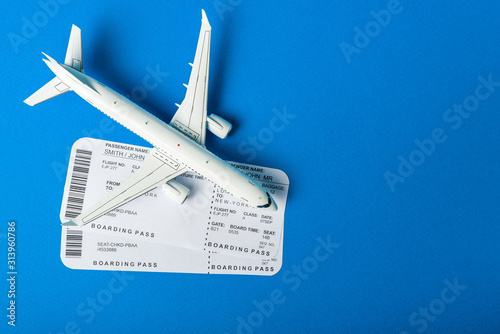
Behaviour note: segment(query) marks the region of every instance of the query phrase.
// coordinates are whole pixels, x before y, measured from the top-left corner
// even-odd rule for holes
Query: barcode
[[[66,232],[66,250],[65,252],[66,258],[81,258],[82,254],[82,247],[83,231],[81,230],[76,230],[68,229]]]
[[[87,182],[92,154],[92,151],[77,149],[76,152],[73,169],[71,177],[68,197],[66,209],[65,213],[65,217],[70,219],[75,218],[82,213],[83,204]]]

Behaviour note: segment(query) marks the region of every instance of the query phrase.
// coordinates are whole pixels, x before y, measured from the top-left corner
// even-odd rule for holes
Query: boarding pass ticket
[[[281,266],[283,239],[284,214],[289,183],[286,174],[279,170],[233,162],[234,166],[259,182],[274,197],[279,211],[270,212],[250,207],[196,173],[188,172],[175,179],[190,189],[190,195],[182,205],[176,203],[163,193],[159,187],[129,202],[88,224],[80,228],[62,228],[61,259],[66,266],[77,269],[161,271],[168,272],[227,273],[269,275],[276,273]],[[88,138],[82,138],[73,145],[60,215],[62,223],[70,220],[101,199],[107,191],[111,191],[139,168],[151,149],[143,147]]]

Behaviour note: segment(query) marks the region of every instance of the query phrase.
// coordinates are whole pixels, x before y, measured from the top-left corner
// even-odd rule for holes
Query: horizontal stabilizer
[[[64,84],[57,76],[50,81],[25,100],[24,101],[27,105],[33,106],[40,103],[65,93],[70,90],[70,87]]]

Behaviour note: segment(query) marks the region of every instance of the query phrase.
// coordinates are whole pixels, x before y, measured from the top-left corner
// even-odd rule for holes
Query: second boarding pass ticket
[[[272,275],[281,267],[284,215],[288,187],[288,178],[285,173],[279,170],[234,162],[234,166],[256,180],[272,195],[278,205],[278,211],[270,212],[248,206],[201,176],[193,172],[188,172],[175,179],[190,189],[190,195],[181,206],[164,194],[159,187],[80,228],[63,228],[61,254],[64,264],[72,268],[92,269],[239,273]],[[75,143],[72,150],[61,210],[61,222],[68,221],[102,198],[107,191],[111,191],[138,169],[149,153],[149,148],[88,138],[82,138]],[[131,257],[139,263],[147,263],[146,267],[136,266],[129,268]],[[232,265],[214,265],[218,260]],[[140,262],[136,254],[142,254]],[[257,267],[265,268],[259,273]],[[93,255],[85,259],[84,254]],[[108,265],[112,258],[114,264]],[[249,272],[248,267],[256,269]]]

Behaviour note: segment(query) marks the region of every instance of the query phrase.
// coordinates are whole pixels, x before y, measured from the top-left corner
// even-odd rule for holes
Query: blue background
[[[500,4],[497,0],[476,2],[402,0],[390,16],[380,16],[384,26],[375,23],[374,15],[391,6],[392,1],[359,1],[289,2],[225,0],[168,2],[69,0],[40,14],[45,9],[36,1],[9,2],[0,15],[2,57],[1,124],[2,159],[1,164],[0,226],[2,267],[6,269],[7,221],[17,222],[17,328],[7,326],[7,285],[4,278],[0,286],[0,332],[39,333],[107,333],[160,332],[232,333],[238,332],[409,333],[500,332],[499,240],[500,232],[500,156],[498,151],[500,118],[500,87],[493,87],[490,95],[466,118],[445,119],[454,104],[473,103],[479,76],[500,81]],[[290,177],[290,193],[286,211],[283,268],[273,277],[152,273],[128,273],[127,285],[92,317],[77,314],[78,306],[99,295],[115,277],[112,272],[70,270],[61,263],[59,214],[66,168],[72,143],[85,135],[139,145],[148,144],[119,125],[104,130],[98,125],[106,117],[71,92],[33,108],[21,102],[54,76],[41,60],[41,50],[63,63],[72,23],[82,28],[85,72],[124,94],[131,94],[147,74],[147,66],[168,73],[157,87],[140,98],[139,104],[168,122],[176,109],[173,103],[182,101],[194,54],[203,7],[213,28],[208,109],[234,122],[234,132],[223,142],[210,135],[206,145],[223,158],[283,169]],[[262,136],[275,116],[273,109],[296,116],[282,129],[265,138],[255,156],[244,149],[249,136]],[[442,129],[446,140],[423,156],[414,140],[428,140],[435,129]],[[320,238],[329,238],[338,245],[324,261],[311,260]],[[391,187],[385,175],[397,175],[401,159],[411,159],[419,164]],[[270,299],[275,289],[283,294],[282,303],[263,312],[255,305]],[[18,46],[8,38],[22,37],[25,20],[41,26]],[[350,55],[341,50],[348,44],[358,49]],[[445,282],[461,286],[454,295]],[[369,36],[355,36],[368,27]]]

